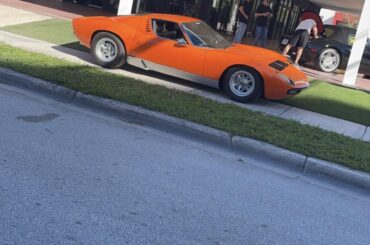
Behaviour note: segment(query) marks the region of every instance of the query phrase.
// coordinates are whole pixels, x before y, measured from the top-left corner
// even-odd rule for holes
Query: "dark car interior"
[[[158,35],[157,36],[167,39],[170,39],[176,41],[179,39],[183,39],[185,40],[183,33],[178,24],[173,22],[160,20],[153,20],[152,24],[154,32]]]

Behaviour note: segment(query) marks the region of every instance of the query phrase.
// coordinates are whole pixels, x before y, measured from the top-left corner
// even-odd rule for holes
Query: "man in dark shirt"
[[[255,16],[257,17],[256,22],[255,36],[254,45],[257,46],[259,42],[263,48],[266,46],[267,35],[268,29],[267,27],[269,18],[272,17],[272,11],[269,5],[270,1],[268,0],[263,0],[261,5],[257,8]]]
[[[228,3],[226,3],[221,10],[220,15],[220,24],[221,22],[220,29],[221,31],[226,32],[228,23],[229,22],[230,6]]]
[[[251,9],[251,0],[245,0],[240,6],[238,10],[238,14],[239,18],[238,23],[239,21],[238,26],[233,42],[236,43],[241,43],[243,37],[247,28],[248,18],[249,20]]]

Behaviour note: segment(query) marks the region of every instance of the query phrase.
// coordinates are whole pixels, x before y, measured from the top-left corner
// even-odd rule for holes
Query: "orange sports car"
[[[231,44],[209,26],[200,20],[183,16],[160,14],[143,14],[137,15],[110,17],[87,17],[77,18],[73,20],[74,33],[83,45],[91,49],[92,54],[99,65],[108,68],[117,68],[126,63],[147,70],[151,70],[203,84],[224,90],[233,99],[240,102],[247,102],[255,100],[264,95],[265,99],[279,100],[297,94],[303,89],[308,87],[307,77],[299,70],[290,64],[287,58],[275,52],[265,49],[239,44]]]

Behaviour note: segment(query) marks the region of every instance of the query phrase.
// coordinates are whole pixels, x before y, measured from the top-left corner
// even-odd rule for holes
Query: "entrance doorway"
[[[91,7],[105,10],[113,13],[117,13],[120,0],[63,0],[63,2],[70,2],[79,4]]]
[[[103,1],[101,0],[89,0],[88,3],[88,5],[92,7],[103,8]]]
[[[158,13],[165,13],[183,15],[201,19],[203,20],[212,26],[215,26],[217,23],[217,8],[219,0],[135,0],[134,3],[134,13],[141,13],[145,12]]]

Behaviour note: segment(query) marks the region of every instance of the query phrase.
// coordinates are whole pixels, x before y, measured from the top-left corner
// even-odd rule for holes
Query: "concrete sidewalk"
[[[157,73],[140,70],[132,67],[126,67],[125,69],[105,70],[105,71],[138,79],[148,83],[160,85],[168,88],[175,89],[205,97],[223,103],[232,103],[240,107],[276,116],[301,122],[301,123],[319,127],[323,129],[345,135],[357,139],[366,141],[370,141],[370,129],[366,126],[335,118],[273,102],[262,100],[255,103],[247,104],[242,104],[234,102],[224,96],[224,94],[217,90],[209,88]],[[10,45],[30,51],[41,53],[50,56],[81,64],[95,66],[90,54],[45,42],[2,31],[0,31],[0,42],[6,43]],[[3,20],[5,22],[14,23],[14,20],[25,11],[19,10],[13,8],[12,11],[13,16]],[[0,4],[0,9],[9,8]]]
[[[33,14],[37,13],[37,14],[54,18],[70,19],[78,17],[87,16],[95,16],[99,15],[103,16],[114,15],[113,13],[102,10],[97,8],[93,8],[77,4],[66,2],[59,0],[4,0],[0,0],[0,8],[3,8],[3,6],[7,6],[16,9],[16,11],[9,12],[12,16],[17,16],[18,14],[17,10],[23,10]]]
[[[0,5],[0,18],[1,22],[0,23],[0,27],[11,25],[21,24],[50,19],[50,17],[19,9],[2,5]]]

